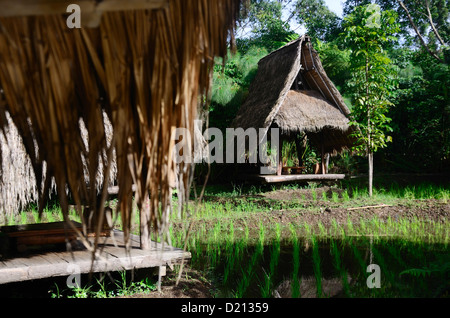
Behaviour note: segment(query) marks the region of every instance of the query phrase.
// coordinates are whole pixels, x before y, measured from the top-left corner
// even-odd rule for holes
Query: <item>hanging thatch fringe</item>
[[[165,229],[170,209],[170,191],[174,178],[175,165],[172,156],[174,145],[173,134],[175,127],[186,128],[193,134],[200,94],[208,92],[214,57],[226,55],[226,42],[239,10],[239,0],[201,0],[195,1],[171,0],[168,6],[159,10],[141,10],[104,13],[98,29],[67,29],[64,16],[55,15],[51,16],[0,18],[0,83],[8,111],[21,136],[35,173],[37,187],[43,204],[50,186],[50,178],[54,178],[64,215],[68,217],[68,188],[80,214],[85,204],[97,216],[100,224],[102,219],[106,187],[99,185],[103,192],[97,193],[99,168],[103,171],[104,180],[108,180],[113,158],[117,167],[118,205],[126,238],[131,228],[133,184],[137,185],[135,196],[139,210],[143,210],[145,200],[149,197],[149,208],[140,216],[144,226]],[[105,131],[104,111],[111,122],[113,129],[112,140],[108,141]],[[180,184],[188,185],[190,166],[180,165],[184,180]],[[83,136],[80,126],[80,118],[89,137]],[[48,167],[45,177],[41,170],[44,164]],[[88,184],[83,176],[88,171]],[[116,158],[112,154],[112,148],[116,153]]]

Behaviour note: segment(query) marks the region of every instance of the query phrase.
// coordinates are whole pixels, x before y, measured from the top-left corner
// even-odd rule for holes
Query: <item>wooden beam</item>
[[[268,183],[290,182],[301,181],[311,181],[336,180],[340,180],[345,179],[345,174],[324,174],[326,175],[320,174],[300,174],[298,175],[280,175],[282,176],[274,175],[260,175],[252,177],[248,177],[247,179],[251,179],[258,180]]]
[[[322,136],[321,152],[321,170],[322,174],[326,174],[325,167],[325,156],[323,142],[323,138]]]
[[[90,15],[97,12],[119,11],[128,10],[151,9],[160,9],[168,5],[169,1],[167,0],[104,0],[100,1],[96,0],[79,0],[81,1],[68,0],[0,0],[0,17],[27,16],[45,15],[66,14],[68,5],[73,4],[79,4],[81,11],[81,15],[85,14]]]
[[[367,206],[359,207],[349,208],[347,209],[348,211],[364,209],[373,208],[391,207],[392,207],[392,205],[382,204],[380,205]]]

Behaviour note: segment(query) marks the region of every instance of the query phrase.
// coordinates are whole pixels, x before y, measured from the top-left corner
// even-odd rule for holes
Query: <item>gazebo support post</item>
[[[139,215],[140,217],[140,248],[143,250],[148,250],[151,248],[150,243],[150,238],[149,227],[148,225],[150,221],[150,202],[149,197],[147,194],[143,205]],[[135,212],[139,213],[138,211]]]
[[[280,140],[279,147],[277,157],[278,157],[277,174],[279,176],[282,174],[283,160],[282,152],[284,140],[284,139],[281,135]]]
[[[325,174],[326,173],[325,166],[325,158],[324,145],[324,141],[323,132],[322,134],[321,151],[321,168],[322,174]]]
[[[295,141],[296,145],[297,155],[299,163],[298,166],[302,167],[304,164],[303,159],[302,157],[305,146],[305,142],[306,136],[303,136],[303,138],[301,138],[297,135],[296,137],[295,135]]]

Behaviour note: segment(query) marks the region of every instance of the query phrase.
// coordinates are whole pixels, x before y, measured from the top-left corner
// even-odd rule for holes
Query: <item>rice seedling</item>
[[[350,201],[350,197],[349,196],[348,191],[349,190],[345,189],[342,194],[342,198],[344,202],[346,202]]]
[[[359,188],[357,186],[353,188],[352,191],[352,198],[354,199],[358,199],[360,196]]]
[[[305,238],[306,237],[307,238],[311,236],[311,226],[306,222],[304,222],[304,226],[303,226],[305,230],[306,234]]]
[[[279,242],[275,242],[272,246],[271,252],[270,256],[269,271],[268,273],[264,271],[264,284],[262,288],[261,289],[261,293],[263,298],[267,298],[271,296],[272,285],[273,277],[274,276],[276,272],[276,268],[278,264],[280,252],[280,246]]]
[[[365,223],[364,219],[361,219],[359,223],[358,232],[362,234],[367,233],[366,222]]]
[[[350,235],[354,235],[355,233],[353,223],[350,218],[347,218],[347,234]]]
[[[340,276],[345,294],[348,296],[350,295],[349,286],[347,278],[347,273],[343,264],[342,263],[340,254],[338,246],[336,241],[335,240],[331,240],[330,244],[333,256],[334,256],[333,261],[334,259],[334,266],[337,270]]]
[[[313,201],[317,201],[317,193],[315,189],[312,189],[311,193]]]
[[[245,221],[244,222],[244,234],[241,240],[240,241],[241,244],[245,246],[248,244],[250,232],[249,234],[249,228]]]
[[[349,239],[348,242],[355,258],[360,266],[360,270],[363,272],[367,271],[366,270],[366,263],[363,258],[356,244],[355,245],[352,239]]]
[[[264,224],[260,221],[259,226],[259,238],[258,245],[262,247],[263,249],[264,245],[265,229],[265,228]]]
[[[224,270],[223,280],[223,284],[226,284],[228,280],[229,276],[233,274],[237,268],[237,264],[240,264],[240,260],[246,247],[246,243],[245,239],[241,239],[233,245],[227,245],[225,255],[227,258]]]
[[[339,196],[337,192],[333,192],[332,195],[332,201],[335,203],[339,203],[340,199],[339,201]]]
[[[416,196],[415,193],[415,187],[413,186],[412,188],[406,187],[403,194],[403,197],[408,200],[414,200]]]
[[[450,199],[450,190],[441,189],[436,196],[436,200],[437,199],[441,201],[441,203],[446,204]]]
[[[281,232],[281,227],[277,222],[275,229],[275,237],[272,244],[271,249],[269,268],[269,272],[264,274],[264,287],[260,289],[264,298],[270,297],[271,295],[273,277],[276,272],[276,268],[278,264],[280,254]]]
[[[241,298],[243,297],[246,291],[249,286],[254,274],[254,269],[263,253],[264,249],[264,225],[260,222],[259,240],[255,247],[255,249],[249,262],[246,269],[242,269],[242,277],[238,284],[235,294],[236,297]]]
[[[299,241],[296,237],[293,243],[293,268],[292,277],[291,292],[292,298],[298,298],[301,296],[300,293],[300,283],[299,279],[300,261],[300,246]]]
[[[318,226],[320,233],[320,237],[323,238],[327,238],[328,236],[328,232],[324,225],[323,225],[321,221],[318,222]]]
[[[322,281],[321,266],[321,262],[319,252],[319,248],[317,240],[314,234],[311,238],[312,250],[313,264],[313,268],[315,279],[316,279],[317,297],[322,297]]]

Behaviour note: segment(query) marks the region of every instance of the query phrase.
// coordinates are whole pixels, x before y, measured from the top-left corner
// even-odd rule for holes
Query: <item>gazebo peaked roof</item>
[[[239,111],[233,123],[235,127],[246,129],[251,127],[262,128],[266,131],[272,126],[280,127],[282,135],[287,135],[305,132],[313,142],[324,147],[324,151],[328,153],[334,153],[350,147],[352,143],[351,130],[348,117],[350,112],[341,95],[324,70],[318,54],[312,47],[309,36],[305,35],[298,39],[269,54],[258,62],[258,72],[250,87],[249,95]]]

